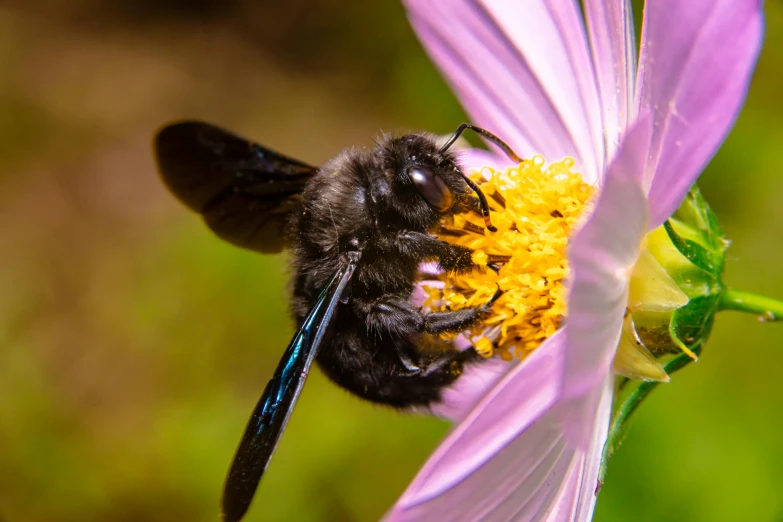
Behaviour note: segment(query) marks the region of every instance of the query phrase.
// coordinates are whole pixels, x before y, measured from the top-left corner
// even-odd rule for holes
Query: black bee
[[[431,235],[445,215],[481,210],[488,229],[492,230],[487,202],[481,190],[466,177],[450,147],[465,129],[472,129],[498,145],[513,159],[520,161],[508,146],[488,131],[463,123],[445,145],[439,146],[432,135],[414,134],[381,138],[373,151],[348,150],[317,169],[205,123],[183,122],[166,126],[156,135],[155,150],[163,181],[178,199],[203,216],[208,226],[219,236],[236,245],[263,252],[279,252],[285,245],[290,249],[293,267],[293,313],[299,327],[250,419],[227,478],[222,505],[223,519],[232,522],[243,518],[290,415],[314,359],[333,381],[362,398],[400,408],[425,406],[439,400],[442,389],[460,376],[464,365],[478,359],[474,350],[459,351],[437,334],[462,331],[477,321],[491,303],[482,307],[426,314],[410,302],[422,261],[436,261],[443,270],[459,272],[473,269],[472,250],[444,242]]]

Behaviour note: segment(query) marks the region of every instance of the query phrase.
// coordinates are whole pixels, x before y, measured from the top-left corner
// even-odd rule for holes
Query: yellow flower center
[[[445,273],[440,275],[440,284],[423,284],[429,295],[425,305],[435,312],[487,305],[501,291],[490,308],[487,316],[467,334],[479,354],[485,357],[497,355],[506,360],[523,359],[556,331],[567,314],[565,281],[568,275],[567,248],[569,238],[590,203],[595,190],[583,181],[581,174],[573,171],[574,161],[570,158],[547,165],[543,157],[536,156],[499,172],[487,166],[469,176],[483,189],[492,210],[492,222],[498,230],[494,233],[486,230],[482,217],[476,214],[455,215],[443,223],[438,235],[443,240],[470,248],[474,251],[473,262],[480,268],[461,274]],[[668,322],[672,312],[688,303],[688,299],[663,267],[679,254],[668,239],[666,232],[660,227],[646,236],[639,259],[630,274],[628,305],[614,365],[617,374],[648,380],[669,380],[663,368],[647,347],[668,349],[674,346],[691,353],[680,341],[669,335]],[[635,321],[637,317],[643,320],[640,332]],[[656,335],[662,340],[650,339]]]
[[[485,230],[482,217],[472,214],[458,215],[443,224],[439,238],[474,249],[473,263],[492,267],[461,274],[442,274],[443,288],[428,287],[429,299],[425,304],[434,311],[453,310],[486,304],[500,288],[503,293],[492,305],[488,316],[469,333],[478,352],[485,358],[497,353],[505,359],[523,358],[556,331],[566,313],[566,292],[564,280],[568,274],[566,251],[568,239],[593,192],[593,188],[582,180],[581,174],[572,171],[574,161],[570,158],[546,166],[543,156],[536,156],[501,172],[487,167],[471,175],[485,193],[492,211],[492,222],[499,230],[493,233]]]

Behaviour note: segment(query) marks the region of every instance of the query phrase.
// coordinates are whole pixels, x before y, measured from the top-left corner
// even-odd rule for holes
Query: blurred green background
[[[6,0],[0,7],[0,518],[6,522],[114,521],[214,521],[225,473],[245,423],[292,332],[285,301],[286,262],[283,257],[263,257],[223,244],[164,190],[151,158],[151,136],[163,122],[186,117],[210,120],[316,165],[350,145],[369,145],[381,129],[427,129],[445,135],[464,119],[458,104],[420,48],[398,3],[360,1],[147,0],[126,2],[102,0]],[[703,357],[653,394],[641,410],[626,442],[612,463],[598,503],[596,521],[783,520],[783,327],[728,313],[721,315]],[[448,428],[438,420],[404,415],[355,400],[314,371],[247,520],[376,520],[394,500]],[[770,0],[766,41],[746,108],[725,146],[702,178],[702,186],[732,240],[725,280],[738,288],[783,297],[783,184],[780,156],[783,139],[783,6]]]

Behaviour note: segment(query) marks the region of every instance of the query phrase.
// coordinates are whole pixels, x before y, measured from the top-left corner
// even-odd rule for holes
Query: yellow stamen
[[[480,215],[466,214],[456,216],[444,225],[445,230],[442,239],[474,249],[473,262],[487,267],[463,274],[445,274],[440,277],[445,283],[444,288],[429,288],[430,296],[427,304],[434,311],[486,305],[499,289],[504,292],[491,306],[489,314],[470,334],[478,353],[487,358],[498,352],[504,359],[523,358],[555,332],[566,312],[566,290],[563,284],[568,272],[566,253],[568,239],[593,191],[572,168],[575,162],[570,158],[545,166],[544,157],[536,156],[516,166],[499,171],[486,167],[470,177],[482,187],[492,210],[492,221],[499,231],[493,233],[486,230]]]
[[[488,232],[479,213],[456,215],[443,224],[441,239],[471,248],[474,252],[472,260],[479,268],[464,274],[441,274],[444,285],[428,287],[429,297],[425,304],[434,312],[484,306],[495,298],[486,317],[467,334],[482,357],[490,357],[497,353],[503,360],[523,359],[558,329],[567,312],[565,280],[568,275],[566,251],[569,238],[589,204],[594,189],[583,182],[580,174],[572,171],[574,162],[570,157],[547,166],[542,156],[536,156],[513,167],[500,171],[487,167],[470,175],[487,197],[497,232]],[[667,381],[668,376],[652,351],[674,345],[695,358],[692,352],[668,330],[660,340],[661,325],[671,329],[671,313],[688,303],[688,297],[679,287],[662,264],[670,261],[674,248],[663,228],[647,234],[640,256],[629,276],[629,297],[623,330],[614,363],[615,373],[637,379]],[[637,332],[636,313],[648,314],[640,331],[653,344],[647,345]]]

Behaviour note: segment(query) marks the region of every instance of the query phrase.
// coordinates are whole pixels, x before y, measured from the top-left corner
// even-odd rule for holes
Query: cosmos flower
[[[496,357],[467,369],[434,412],[459,422],[387,515],[391,521],[446,520],[590,520],[593,511],[602,450],[607,436],[615,386],[613,365],[629,307],[629,284],[644,255],[646,238],[675,212],[686,194],[727,135],[744,100],[761,42],[763,24],[761,0],[649,0],[645,6],[638,65],[630,0],[608,0],[568,0],[456,0],[452,2],[406,0],[410,20],[429,55],[441,69],[467,111],[471,121],[501,136],[523,158],[540,154],[551,161],[569,157],[587,185],[597,187],[598,197],[568,239],[567,314],[564,324],[520,361],[508,362]],[[462,160],[467,167],[503,167],[503,157],[469,150]]]

